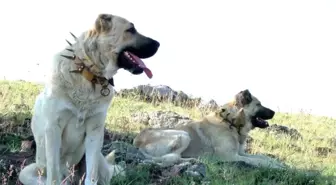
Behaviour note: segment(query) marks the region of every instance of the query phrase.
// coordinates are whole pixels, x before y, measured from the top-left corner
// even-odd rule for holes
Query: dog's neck
[[[224,119],[219,115],[217,114],[219,113],[211,113],[206,116],[205,115],[205,119],[211,123],[216,124],[221,124],[219,125],[226,124],[228,125],[230,129],[233,129],[233,127],[237,130],[238,134],[240,134],[240,130],[242,127],[238,125],[235,124],[234,120]]]
[[[74,63],[75,68],[74,70],[70,70],[69,73],[74,73],[74,75],[80,75],[89,82],[91,83],[93,89],[95,89],[97,85],[101,85],[102,89],[101,90],[101,95],[106,96],[110,95],[110,91],[108,88],[109,83],[110,85],[114,86],[114,83],[113,78],[109,79],[107,79],[101,75],[97,75],[97,74],[101,74],[101,70],[96,66],[96,62],[91,59],[93,58],[89,56],[86,51],[85,46],[83,43],[78,42],[78,39],[77,42],[73,45],[69,42],[68,42],[71,47],[72,48],[67,48],[65,49],[71,53],[71,55],[65,55],[61,54],[61,56],[69,60]]]

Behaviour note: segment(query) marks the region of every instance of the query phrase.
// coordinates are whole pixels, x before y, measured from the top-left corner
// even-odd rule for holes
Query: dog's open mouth
[[[269,126],[268,122],[265,120],[259,117],[254,117],[253,116],[252,121],[253,126],[260,128],[265,128]]]
[[[145,63],[137,56],[134,54],[130,52],[126,51],[125,50],[124,54],[130,62],[132,62],[138,65],[138,68],[139,66],[142,70],[143,68],[143,70],[149,78],[152,78],[152,73],[150,69],[146,67]]]
[[[129,51],[124,50],[123,52],[119,54],[118,59],[119,66],[129,71],[133,74],[137,74],[136,75],[143,73],[144,71],[148,78],[152,78],[153,75],[151,71],[139,57],[133,53]]]

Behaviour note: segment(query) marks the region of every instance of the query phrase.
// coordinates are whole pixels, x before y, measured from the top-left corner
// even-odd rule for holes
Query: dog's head
[[[272,119],[276,113],[272,110],[262,105],[260,101],[255,97],[247,90],[247,89],[242,91],[235,95],[235,105],[239,108],[243,108],[245,114],[251,122],[253,126],[253,127],[264,128],[268,127],[269,125],[267,121],[266,120]]]
[[[124,69],[135,75],[145,72],[148,77],[151,78],[152,74],[141,59],[152,57],[157,51],[160,45],[158,41],[143,35],[135,29],[135,25],[124,18],[110,14],[99,14],[96,20],[93,28],[85,33],[83,45],[82,47],[95,66],[99,69],[99,76],[103,76],[108,79],[112,78],[120,68]]]

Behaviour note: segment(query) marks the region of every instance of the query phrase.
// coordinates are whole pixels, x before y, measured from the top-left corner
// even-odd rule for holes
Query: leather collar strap
[[[89,69],[96,66],[94,66],[86,67],[83,61],[83,60],[76,56],[75,55],[71,57],[69,56],[61,55],[64,57],[75,61],[76,66],[77,64],[77,69],[75,70],[69,71],[72,73],[79,73],[87,80],[91,82],[94,89],[95,89],[95,85],[98,84],[102,85],[101,94],[104,96],[108,96],[110,93],[110,89],[108,88],[108,84],[110,84],[113,86],[114,86],[114,82],[113,78],[112,78],[108,80],[104,77],[98,76],[92,73]]]

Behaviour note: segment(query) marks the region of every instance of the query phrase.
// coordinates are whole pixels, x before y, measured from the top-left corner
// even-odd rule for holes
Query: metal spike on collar
[[[76,58],[76,56],[74,54],[73,56],[61,55],[63,57],[71,60],[75,60]]]
[[[77,37],[71,32],[70,33],[77,42]]]
[[[74,50],[72,49],[67,48],[65,49],[71,52],[74,52]]]
[[[71,46],[72,46],[72,42],[71,44],[67,39],[66,42]]]
[[[79,69],[74,70],[68,71],[71,73],[81,73],[83,71]]]

